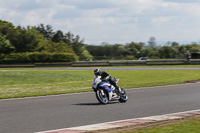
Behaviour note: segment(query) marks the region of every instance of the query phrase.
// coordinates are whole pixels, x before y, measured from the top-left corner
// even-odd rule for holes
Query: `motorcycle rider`
[[[121,90],[120,92],[121,88],[120,90],[119,87],[115,81],[115,80],[111,75],[104,71],[100,71],[102,70],[97,68],[93,70],[95,71],[94,72],[95,76],[101,76],[101,79],[104,80],[109,81],[109,83],[111,83],[116,89],[118,94],[122,94]]]

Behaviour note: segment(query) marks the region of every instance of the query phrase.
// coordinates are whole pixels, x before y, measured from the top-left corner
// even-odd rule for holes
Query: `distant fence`
[[[200,65],[200,59],[190,59],[190,64],[195,65]]]
[[[54,63],[35,63],[35,67],[71,67],[72,66],[72,62],[58,62]]]
[[[101,61],[97,62],[93,61],[90,61],[86,62],[72,62],[71,66],[74,67],[82,67],[95,66],[109,66],[109,62],[105,61]]]
[[[146,65],[146,62],[148,61],[142,60],[123,60],[121,61],[109,61],[109,66],[129,66],[142,65]]]
[[[72,62],[65,62],[47,63],[37,63],[19,64],[0,64],[0,68],[4,68],[21,67],[88,67],[105,66],[132,66],[149,65],[184,65],[188,64],[195,65],[200,65],[200,59],[192,59],[188,60],[180,59],[178,60],[148,60],[150,61],[142,60],[130,60],[112,61],[96,61]]]
[[[180,60],[151,60],[146,62],[147,65],[184,65],[189,63],[189,62],[183,59],[178,59]]]

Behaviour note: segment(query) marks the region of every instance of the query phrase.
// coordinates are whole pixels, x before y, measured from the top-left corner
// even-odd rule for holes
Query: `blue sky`
[[[42,23],[45,24],[50,24],[55,30],[61,30],[65,32],[70,31],[76,35],[80,35],[80,37],[84,39],[86,44],[101,44],[103,41],[111,44],[118,43],[128,43],[132,41],[139,42],[147,42],[151,36],[155,37],[158,42],[176,41],[181,43],[188,42],[200,42],[200,0],[0,0],[0,19],[10,21],[15,25],[28,26],[26,25],[36,26]]]

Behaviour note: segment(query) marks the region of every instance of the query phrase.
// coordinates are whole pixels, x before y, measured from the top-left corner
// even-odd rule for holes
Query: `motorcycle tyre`
[[[124,96],[121,96],[119,100],[118,101],[122,103],[123,103],[127,102],[128,98],[128,97],[124,89],[120,89],[123,91],[124,91]],[[125,97],[125,98],[124,99],[124,97]]]
[[[103,97],[100,90],[102,89],[99,89],[95,91],[96,97],[98,101],[102,104],[104,104],[104,105],[108,103],[108,97],[105,91],[104,90],[105,96]]]

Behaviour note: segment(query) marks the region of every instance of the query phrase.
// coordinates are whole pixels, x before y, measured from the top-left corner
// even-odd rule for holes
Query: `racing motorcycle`
[[[93,89],[96,95],[97,100],[102,104],[106,104],[109,102],[107,101],[118,100],[118,101],[123,103],[126,102],[128,99],[128,97],[126,93],[123,89],[119,87],[119,91],[121,91],[121,94],[117,93],[118,90],[112,85],[107,81],[102,79],[101,80],[101,76],[96,76],[93,81],[92,86]],[[119,81],[119,79],[114,78],[116,83],[120,82]]]

